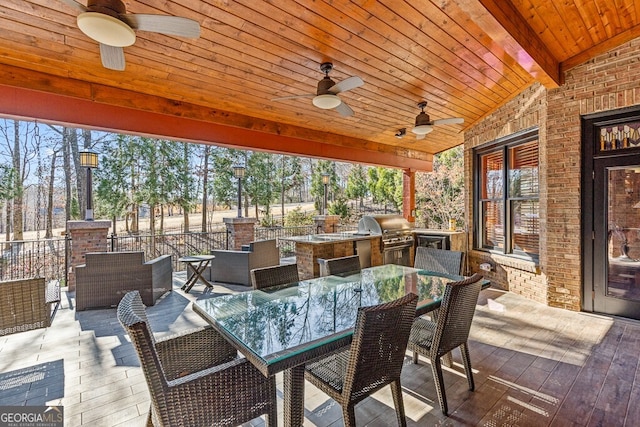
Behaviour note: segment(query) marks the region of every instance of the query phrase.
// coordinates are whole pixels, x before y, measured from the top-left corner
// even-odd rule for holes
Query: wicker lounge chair
[[[297,282],[299,281],[299,277],[297,264],[284,264],[275,266],[256,269],[251,270],[251,281],[254,289],[261,289],[273,286]]]
[[[406,426],[400,379],[409,334],[415,315],[417,295],[409,294],[404,297],[390,303],[369,307],[359,308],[352,344],[346,349],[306,366],[305,378],[340,404],[343,411],[344,425],[348,427],[356,425],[354,408],[357,403],[376,391],[387,385],[391,386],[399,426]]]
[[[459,346],[470,390],[474,391],[474,384],[467,341],[483,277],[477,273],[472,276],[462,281],[447,284],[439,311],[437,321],[431,321],[421,317],[416,319],[412,328],[408,346],[409,350],[414,351],[414,363],[418,363],[418,354],[424,355],[430,359],[436,389],[440,406],[444,414],[448,416],[448,410],[440,358]]]
[[[154,338],[146,317],[145,309],[138,290],[125,294],[118,306],[117,313],[119,321],[127,332],[138,355],[149,390],[151,399],[148,425],[161,426],[236,426],[266,414],[268,426],[276,427],[277,419],[275,379],[265,377],[245,359],[237,357],[237,351],[212,328],[202,328],[190,333],[161,340]]]
[[[328,275],[335,275],[352,272],[359,272],[361,269],[360,260],[358,255],[357,255],[328,259],[317,259],[320,264],[321,276]]]
[[[30,278],[0,282],[0,336],[50,326],[54,315],[60,301],[60,290],[57,281],[46,284],[44,278]],[[55,307],[52,311],[52,304]]]
[[[86,264],[76,267],[76,310],[80,311],[90,308],[108,308],[116,306],[125,293],[134,290],[140,291],[144,303],[148,306],[154,305],[157,299],[164,294],[172,290],[172,275],[173,269],[170,255],[165,255],[144,263],[144,252],[96,252],[86,254]]]
[[[445,250],[426,247],[416,247],[416,257],[415,255],[414,267],[441,273],[458,275],[462,273],[463,259],[465,253],[458,251]]]
[[[210,265],[209,274],[204,276],[209,278],[211,282],[216,282],[238,284],[249,286],[251,285],[250,271],[254,269],[259,268],[277,265],[280,263],[279,251],[275,239],[270,240],[256,241],[250,243],[247,251],[242,251],[232,250],[214,250],[210,253],[215,256]]]

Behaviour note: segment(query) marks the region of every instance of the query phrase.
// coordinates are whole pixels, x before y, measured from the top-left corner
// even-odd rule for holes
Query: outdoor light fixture
[[[93,221],[92,194],[92,169],[98,167],[98,154],[94,152],[90,151],[80,151],[79,154],[79,166],[87,168],[86,183],[86,196],[87,194],[86,206],[85,221]]]
[[[102,44],[114,47],[124,47],[133,45],[136,39],[134,30],[122,21],[112,16],[107,15],[103,13],[91,12],[84,12],[77,16],[77,24],[80,30],[86,35],[92,39]]]
[[[237,217],[242,219],[242,193],[241,195],[242,187],[241,188],[242,179],[245,174],[245,167],[242,165],[233,165],[233,172],[234,176],[238,181],[238,191],[237,189],[238,197],[238,212]]]
[[[414,134],[423,136],[429,133],[433,130],[433,127],[428,114],[424,112],[424,108],[426,107],[427,103],[423,101],[423,102],[418,103],[418,107],[421,108],[421,112],[417,115],[415,121],[415,126],[411,129]]]
[[[319,95],[314,97],[312,101],[313,105],[319,108],[324,109],[331,109],[335,108],[340,105],[342,101],[337,95],[329,94]]]
[[[329,174],[323,172],[322,177],[322,182],[324,186],[324,195],[323,210],[322,214],[326,216],[327,202],[327,187],[329,183],[330,179],[330,178]]]

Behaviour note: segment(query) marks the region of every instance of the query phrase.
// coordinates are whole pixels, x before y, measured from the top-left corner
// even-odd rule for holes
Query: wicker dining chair
[[[463,259],[465,253],[458,251],[445,250],[427,247],[417,247],[414,263],[414,268],[429,270],[434,272],[458,275],[462,273]]]
[[[254,289],[261,289],[273,286],[297,282],[299,281],[299,277],[297,264],[285,264],[268,267],[259,268],[251,270],[250,274],[251,278],[251,282]]]
[[[355,405],[376,391],[389,384],[391,388],[399,426],[406,426],[406,422],[401,387],[400,377],[411,327],[415,316],[416,304],[418,297],[414,294],[409,294],[392,302],[375,306],[359,308],[352,343],[345,349],[306,366],[305,378],[342,406],[345,427],[355,426]]]
[[[441,364],[441,357],[449,353],[459,346],[470,391],[474,391],[474,383],[467,341],[479,294],[483,277],[478,274],[474,275],[462,281],[447,283],[436,322],[420,317],[415,319],[409,340],[408,349],[414,352],[413,361],[418,364],[418,354],[428,357],[430,361],[435,385],[440,406],[443,414],[448,415],[448,410]]]
[[[324,260],[325,269],[326,275],[336,275],[344,273],[355,272],[359,272],[361,269],[360,260],[358,255],[352,255],[354,256],[349,256]]]
[[[150,392],[151,404],[147,425],[158,426],[237,426],[265,414],[268,426],[275,427],[277,423],[276,391],[274,377],[267,378],[244,358],[238,358],[236,350],[211,327],[200,328],[194,332],[163,339],[155,339],[148,323],[144,307],[138,290],[125,294],[117,308],[118,319],[129,335],[136,351]]]

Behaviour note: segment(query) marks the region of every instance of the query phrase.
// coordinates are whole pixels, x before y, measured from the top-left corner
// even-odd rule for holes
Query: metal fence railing
[[[12,241],[2,243],[2,249],[0,261],[0,280],[11,280],[35,277],[44,277],[46,281],[59,280],[62,285],[66,276],[66,261],[69,248],[67,238],[54,238],[34,240]]]
[[[45,277],[47,281],[58,280],[64,285],[69,263],[71,241],[70,237],[2,242],[0,254],[0,280],[9,280],[33,277]],[[112,235],[108,237],[108,250],[113,252],[122,251],[144,251],[147,261],[162,255],[172,255],[172,259],[174,271],[183,271],[186,265],[177,261],[181,256],[200,254],[207,254],[214,249],[229,249],[229,234],[225,231],[152,234],[124,235]],[[314,224],[294,227],[256,227],[254,240],[277,239],[281,258],[295,255],[295,243],[282,240],[279,238],[321,233]],[[336,231],[354,230],[354,226],[339,226]]]
[[[172,255],[172,260],[174,271],[180,271],[185,268],[185,264],[177,262],[179,258],[186,255],[207,254],[214,249],[226,249],[228,245],[227,231],[219,231],[206,233],[200,232],[135,235],[125,235],[121,236],[113,235],[109,236],[109,242],[110,251],[114,252],[131,251],[143,251],[147,260],[153,259],[161,255]]]

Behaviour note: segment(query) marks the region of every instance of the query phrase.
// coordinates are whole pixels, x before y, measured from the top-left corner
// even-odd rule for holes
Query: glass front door
[[[594,291],[593,299],[594,311],[640,319],[640,163],[637,156],[624,156],[620,157],[596,160],[594,166],[594,249],[593,253]]]

